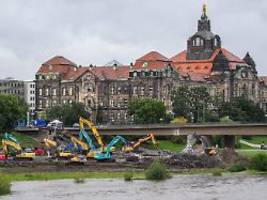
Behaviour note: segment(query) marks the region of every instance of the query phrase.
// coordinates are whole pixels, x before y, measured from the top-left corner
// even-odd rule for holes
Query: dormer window
[[[148,62],[144,62],[142,66],[142,68],[146,68],[148,66]]]
[[[198,37],[194,39],[193,42],[193,46],[204,46],[204,40],[202,38]]]

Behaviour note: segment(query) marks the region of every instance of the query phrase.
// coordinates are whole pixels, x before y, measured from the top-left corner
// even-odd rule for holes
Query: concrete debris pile
[[[199,155],[187,154],[179,153],[175,155],[174,155],[168,159],[165,160],[165,163],[171,167],[174,167],[179,169],[183,169],[202,168],[209,168],[222,167],[223,165],[223,163],[219,157],[211,157],[205,154]]]

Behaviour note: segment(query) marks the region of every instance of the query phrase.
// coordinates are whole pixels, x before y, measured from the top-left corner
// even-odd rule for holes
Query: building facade
[[[25,91],[24,86],[24,82],[19,80],[17,80],[13,78],[7,78],[5,79],[1,79],[0,82],[0,94],[4,94],[13,95],[19,97],[20,99],[24,99]]]
[[[121,124],[131,122],[132,118],[127,114],[128,106],[128,102],[137,98],[151,98],[160,100],[164,103],[168,111],[172,111],[171,93],[175,88],[182,85],[195,86],[206,86],[212,96],[220,95],[226,101],[230,101],[232,97],[244,96],[253,101],[260,104],[266,111],[267,105],[267,77],[259,77],[254,60],[248,53],[241,59],[223,47],[223,43],[220,36],[212,32],[211,23],[207,15],[206,8],[204,4],[201,17],[198,23],[197,32],[192,35],[187,41],[187,49],[172,57],[168,58],[156,51],[152,51],[139,58],[133,63],[126,66],[116,62],[112,62],[104,66],[79,66],[65,58],[61,56],[57,56],[43,63],[36,74],[36,104],[38,112],[44,114],[47,109],[53,106],[76,102],[84,103],[90,112],[92,120],[104,123]]]
[[[25,81],[23,82],[24,84],[24,99],[29,108],[29,113],[30,111],[31,115],[34,115],[35,107],[35,82],[33,81]]]

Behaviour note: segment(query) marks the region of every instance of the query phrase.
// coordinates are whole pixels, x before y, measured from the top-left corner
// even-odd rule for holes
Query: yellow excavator
[[[46,148],[47,146],[47,154],[50,159],[51,156],[51,152],[50,152],[52,148],[56,149],[58,144],[57,143],[57,142],[51,139],[46,138],[42,140],[44,141]]]
[[[87,155],[88,158],[93,158],[96,153],[99,152],[104,152],[104,144],[102,139],[94,124],[89,120],[85,119],[81,117],[80,116],[79,121],[80,131],[85,137],[88,143],[89,148],[90,146],[90,151]],[[89,141],[89,140],[84,133],[86,133],[84,128],[85,126],[86,125],[91,129],[92,133],[96,140],[100,149],[97,151],[91,141]]]
[[[16,154],[15,157],[16,159],[20,159],[33,160],[35,156],[35,153],[33,152],[24,152],[23,153],[22,148],[19,143],[16,143],[16,142],[5,139],[2,139],[2,143],[3,151],[6,155],[9,154],[10,150],[9,152],[9,147],[11,147],[16,150]]]
[[[150,134],[145,137],[141,138],[137,141],[126,145],[127,146],[124,146],[122,150],[124,151],[122,152],[128,153],[132,153],[130,152],[134,151],[134,149],[138,147],[143,143],[149,140],[151,140],[154,145],[157,146],[158,144],[155,139],[155,138],[154,134]]]

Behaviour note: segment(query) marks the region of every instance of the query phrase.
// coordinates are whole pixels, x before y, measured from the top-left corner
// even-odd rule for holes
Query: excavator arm
[[[7,155],[8,151],[8,146],[12,147],[18,151],[21,151],[22,149],[20,145],[18,143],[4,139],[2,139],[2,144],[4,153],[6,153]]]
[[[85,151],[89,150],[89,148],[87,144],[80,140],[72,136],[71,139],[71,140],[75,147],[76,148],[78,149],[78,145],[83,149],[81,150],[85,150]]]
[[[134,149],[138,147],[143,143],[149,140],[151,140],[154,145],[156,146],[157,144],[157,142],[156,142],[154,134],[150,134],[145,137],[143,138],[140,138],[138,141],[131,145],[126,145],[123,149],[123,151],[128,153],[133,151]]]
[[[46,147],[50,149],[50,148],[55,147],[57,147],[57,142],[46,138],[42,141],[44,141]]]
[[[84,125],[87,125],[91,130],[97,142],[100,147],[101,151],[104,151],[104,144],[101,137],[96,128],[94,124],[89,120],[85,119],[81,117],[80,116],[79,123],[81,132],[82,131],[84,131]]]
[[[107,146],[106,151],[105,153],[98,153],[93,157],[97,160],[101,160],[110,159],[111,157],[111,152],[110,154],[112,147],[113,147],[119,142],[123,142],[125,145],[128,144],[128,140],[127,140],[124,138],[120,136],[116,136],[116,138],[115,136]]]

